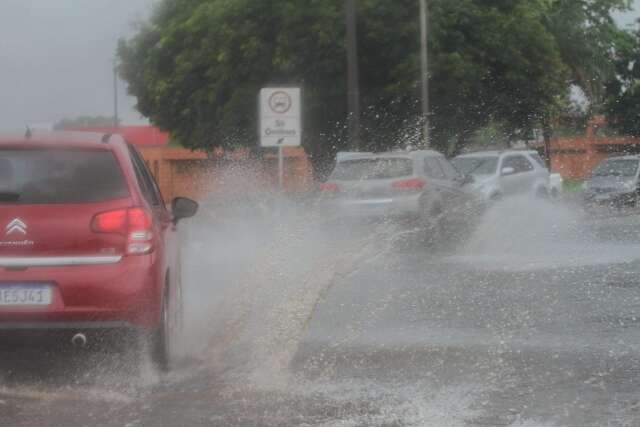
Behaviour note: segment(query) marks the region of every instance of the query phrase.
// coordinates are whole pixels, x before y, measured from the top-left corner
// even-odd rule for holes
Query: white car
[[[520,194],[528,194],[538,196],[548,196],[550,192],[550,174],[544,162],[536,151],[507,150],[503,151],[490,151],[461,155],[453,159],[453,164],[464,174],[474,176],[474,188],[486,202]]]

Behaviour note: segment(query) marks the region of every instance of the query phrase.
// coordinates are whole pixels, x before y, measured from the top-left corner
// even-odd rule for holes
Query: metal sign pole
[[[284,190],[284,166],[283,147],[279,145],[278,150],[278,182],[279,188],[280,190]]]

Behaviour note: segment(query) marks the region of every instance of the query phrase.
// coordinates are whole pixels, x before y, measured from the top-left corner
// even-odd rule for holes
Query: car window
[[[360,180],[389,179],[410,176],[413,174],[413,163],[411,159],[403,158],[377,158],[373,159],[362,159],[338,162],[330,179],[339,180]]]
[[[447,160],[443,157],[437,159],[439,164],[441,165],[441,167],[445,174],[446,179],[453,180],[459,177],[460,176],[459,172],[455,168],[455,167],[450,164],[448,160]]]
[[[522,155],[512,155],[505,158],[503,162],[502,168],[510,167],[514,169],[514,173],[521,173],[533,170],[534,168],[530,161],[526,157]]]
[[[0,203],[37,204],[81,203],[99,202],[129,197],[128,187],[118,162],[113,153],[107,150],[51,149],[0,149]]]
[[[638,169],[639,161],[635,159],[609,159],[599,164],[597,168],[593,171],[592,176],[601,177],[609,176],[614,177],[632,177],[636,175]]]
[[[134,167],[135,173],[143,195],[152,206],[160,206],[162,203],[162,199],[155,182],[144,162],[134,147],[130,145],[128,147]]]
[[[445,179],[445,175],[439,163],[435,157],[426,157],[424,163],[426,174],[430,177],[436,179]]]
[[[473,156],[471,157],[458,157],[453,159],[452,162],[457,169],[463,173],[469,175],[492,175],[496,173],[499,158],[496,156],[479,157],[481,156]]]

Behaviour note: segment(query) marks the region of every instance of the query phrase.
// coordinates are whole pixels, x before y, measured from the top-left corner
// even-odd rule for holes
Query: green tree
[[[237,145],[254,145],[256,141],[256,95],[264,85],[299,84],[304,88],[305,145],[315,155],[346,147],[346,63],[343,0],[164,0],[157,8],[150,22],[142,26],[134,38],[120,43],[118,51],[122,62],[121,73],[129,83],[129,90],[138,100],[138,110],[191,148]],[[435,144],[453,153],[464,144],[471,133],[490,122],[501,122],[510,133],[525,132],[553,113],[567,93],[570,69],[560,44],[547,19],[550,7],[570,0],[431,0],[430,69],[433,132]],[[358,0],[358,35],[363,111],[363,137],[371,149],[384,149],[420,135],[418,2],[414,0]],[[607,0],[574,1],[591,5],[608,17]],[[577,25],[588,25],[583,17]]]
[[[633,33],[628,33],[620,37],[616,53],[615,68],[616,72],[615,77],[606,85],[606,112],[610,126],[622,134],[640,137],[640,29]]]
[[[169,130],[185,145],[196,148],[255,144],[257,92],[265,85],[300,84],[305,90],[305,125],[308,139],[321,133],[330,134],[334,124],[345,118],[346,109],[342,101],[345,91],[342,75],[346,73],[343,57],[344,49],[341,30],[342,12],[339,1],[293,1],[215,0],[209,1],[175,0],[163,2],[154,15],[150,23],[142,27],[138,35],[127,43],[122,42],[119,48],[122,75],[129,83],[131,93],[137,97],[139,110],[162,128]]]
[[[617,10],[623,11],[630,9],[630,0],[538,0],[537,6],[541,11],[544,25],[553,36],[556,41],[564,63],[568,66],[570,73],[570,83],[579,86],[583,91],[597,113],[604,100],[604,86],[614,77],[615,67],[611,53],[616,50],[621,37],[624,37],[624,31],[617,26],[612,17],[611,12]]]

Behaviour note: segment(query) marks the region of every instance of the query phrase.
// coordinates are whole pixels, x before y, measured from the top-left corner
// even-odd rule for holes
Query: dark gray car
[[[600,206],[620,208],[627,206],[637,206],[639,198],[639,190],[640,156],[628,156],[614,157],[603,160],[594,170],[588,180],[586,180],[583,186],[583,197],[587,206]]]
[[[340,217],[374,218],[402,218],[417,219],[421,225],[435,233],[442,232],[447,224],[465,222],[477,199],[467,184],[470,180],[456,170],[454,166],[439,152],[423,150],[406,152],[391,152],[379,154],[363,153],[353,153],[348,156],[341,156],[327,182],[321,185],[326,204]]]

